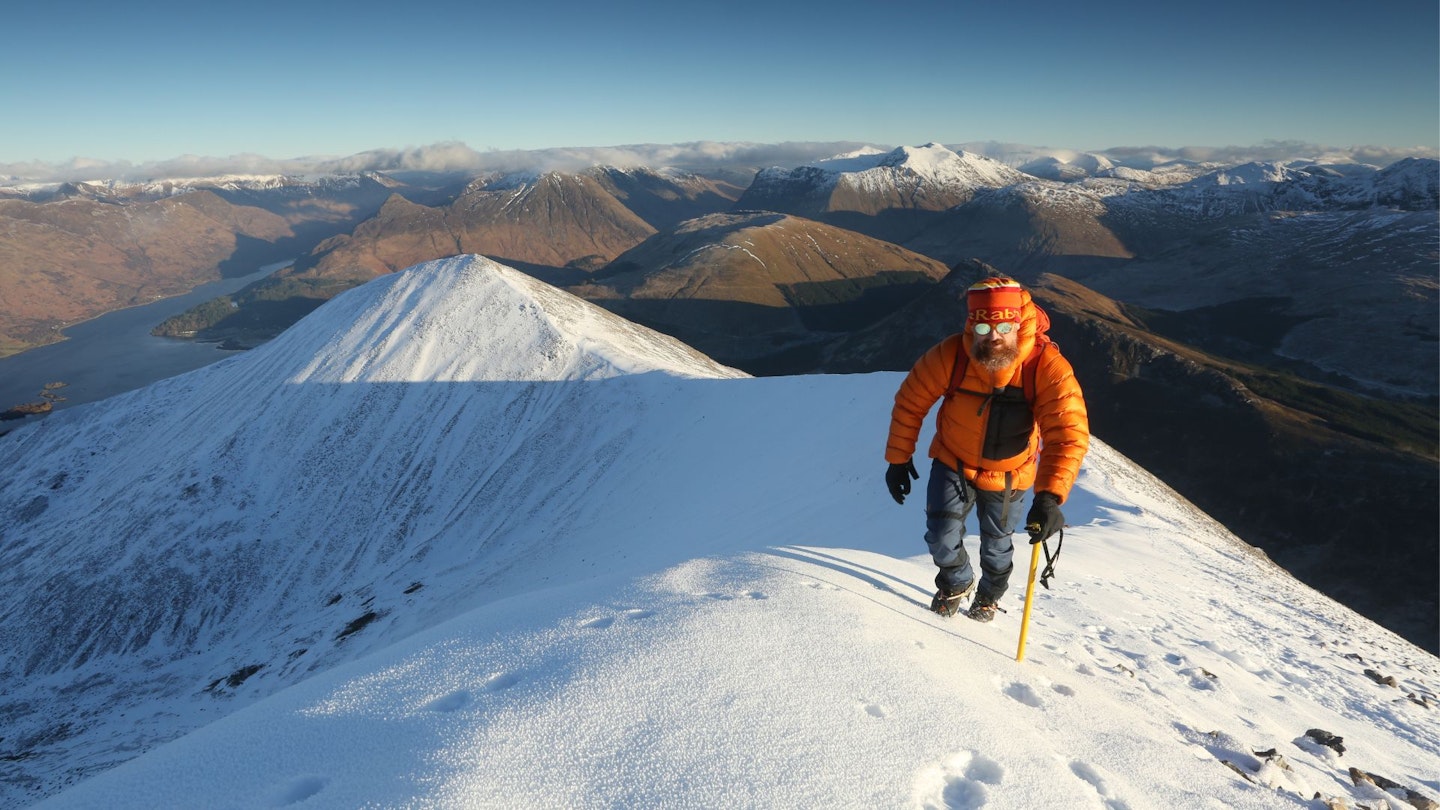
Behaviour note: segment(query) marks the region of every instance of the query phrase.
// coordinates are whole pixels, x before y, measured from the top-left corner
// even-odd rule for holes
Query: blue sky
[[[706,4],[623,0],[607,3],[536,0],[507,4],[434,2],[413,6],[389,2],[156,2],[141,4],[53,0],[0,11],[0,162],[62,162],[77,157],[145,162],[186,155],[343,156],[367,150],[460,141],[477,150],[713,141],[864,141],[885,145],[991,140],[1078,149],[1130,146],[1221,146],[1292,140],[1331,146],[1440,147],[1440,15],[1435,0],[1384,0],[1362,6],[1336,2],[1216,2],[1173,9],[1148,2],[943,2],[930,4],[733,2]]]

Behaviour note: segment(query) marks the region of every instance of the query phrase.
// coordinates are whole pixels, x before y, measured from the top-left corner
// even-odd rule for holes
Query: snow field
[[[15,727],[43,729],[47,715],[68,718],[75,731],[7,771],[52,784],[91,777],[47,798],[42,807],[1103,807],[1316,807],[1312,794],[1390,802],[1348,782],[1351,764],[1433,795],[1440,793],[1440,719],[1406,694],[1436,695],[1440,662],[1292,579],[1098,440],[1064,509],[1070,526],[1052,590],[1037,590],[1025,662],[1014,661],[1030,548],[1021,541],[1006,610],[990,626],[928,613],[932,575],[917,498],[898,508],[884,491],[881,451],[898,374],[746,379],[575,302],[530,289],[520,274],[473,258],[424,265],[335,300],[265,349],[93,409],[77,408],[10,438],[5,497],[49,499],[27,531],[47,549],[2,560],[60,594],[70,578],[161,627],[140,646],[77,622],[73,649],[45,639],[31,601],[9,595],[5,650],[51,649],[51,669],[26,677],[12,654],[0,669],[2,691],[30,701]],[[196,583],[172,605],[129,583],[128,560],[168,559]],[[204,686],[257,662],[265,666],[242,684],[204,693]],[[1314,727],[1345,737],[1344,757],[1304,736]],[[365,610],[377,617],[350,636],[336,635]],[[1397,677],[1396,688],[1374,682],[1366,668]],[[1256,754],[1274,747],[1290,769]]]

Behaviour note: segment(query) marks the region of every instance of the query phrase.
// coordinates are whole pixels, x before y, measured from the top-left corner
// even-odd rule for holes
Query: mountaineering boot
[[[991,622],[995,616],[996,612],[1005,612],[995,601],[985,596],[977,596],[967,613],[968,618],[981,622]]]
[[[943,589],[938,590],[932,600],[930,610],[946,617],[954,615],[959,612],[960,601],[971,593],[976,583],[972,581],[957,591],[947,591]]]

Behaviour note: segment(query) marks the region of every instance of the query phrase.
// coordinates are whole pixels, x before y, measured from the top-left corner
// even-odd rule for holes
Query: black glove
[[[1030,511],[1027,516],[1025,529],[1030,535],[1032,545],[1044,541],[1064,527],[1064,517],[1059,507],[1059,498],[1051,492],[1036,492]]]
[[[905,498],[911,491],[911,479],[919,479],[912,459],[902,464],[890,464],[885,475],[886,485],[891,495],[898,504],[903,504]]]

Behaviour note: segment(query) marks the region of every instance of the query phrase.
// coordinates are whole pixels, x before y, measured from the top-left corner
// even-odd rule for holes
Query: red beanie
[[[1019,323],[1022,318],[1023,299],[1021,286],[1014,280],[1002,277],[992,277],[974,284],[967,290],[966,299],[969,322],[1010,322]]]

